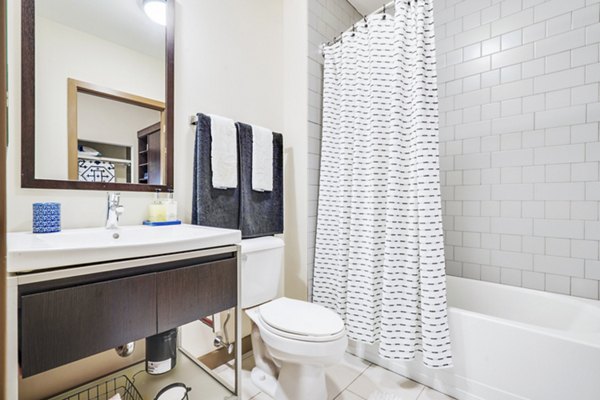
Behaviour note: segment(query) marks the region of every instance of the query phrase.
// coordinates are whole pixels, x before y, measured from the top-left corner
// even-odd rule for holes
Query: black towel
[[[209,116],[199,113],[196,128],[194,165],[192,224],[234,229],[238,229],[240,217],[239,211],[240,207],[240,186],[238,173],[238,187],[230,189],[215,189],[212,185],[211,148],[211,121]]]
[[[251,126],[237,122],[236,126],[238,131],[238,149],[240,173],[240,184],[241,194],[240,201],[239,228],[242,232],[242,238],[249,238],[283,233],[283,142],[282,135],[278,133],[273,133],[273,190],[262,192],[252,190],[252,149],[253,139]]]

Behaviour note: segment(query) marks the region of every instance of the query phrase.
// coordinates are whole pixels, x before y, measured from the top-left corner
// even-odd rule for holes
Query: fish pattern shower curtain
[[[438,110],[432,0],[397,0],[394,17],[375,14],[360,22],[337,43],[325,47],[322,148],[313,291],[313,300],[335,311],[344,318],[349,338],[368,344],[379,344],[379,355],[388,359],[412,360],[418,352],[422,352],[423,364],[433,368],[451,367],[452,361],[447,315],[443,237],[439,175]]]

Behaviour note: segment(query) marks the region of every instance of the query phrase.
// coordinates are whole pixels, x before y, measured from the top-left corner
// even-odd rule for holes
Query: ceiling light
[[[166,27],[166,23],[167,5],[166,0],[143,0],[143,9],[146,14],[152,21]]]

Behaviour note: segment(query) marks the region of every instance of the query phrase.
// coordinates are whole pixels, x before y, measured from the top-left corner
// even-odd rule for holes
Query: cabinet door
[[[156,334],[156,274],[142,275],[21,296],[21,360],[23,377],[27,377],[138,339]]]
[[[237,302],[237,258],[230,259],[213,262],[157,273],[157,306],[158,332],[162,332],[190,322],[211,314],[219,312],[236,306]]]

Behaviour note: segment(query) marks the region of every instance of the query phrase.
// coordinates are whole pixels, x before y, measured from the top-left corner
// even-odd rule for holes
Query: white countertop
[[[199,250],[241,243],[241,232],[237,230],[183,224],[168,226],[124,226],[114,230],[102,228],[70,229],[55,233],[35,234],[28,232],[7,233],[7,264],[9,273],[22,273],[61,267],[161,255],[179,252]]]

